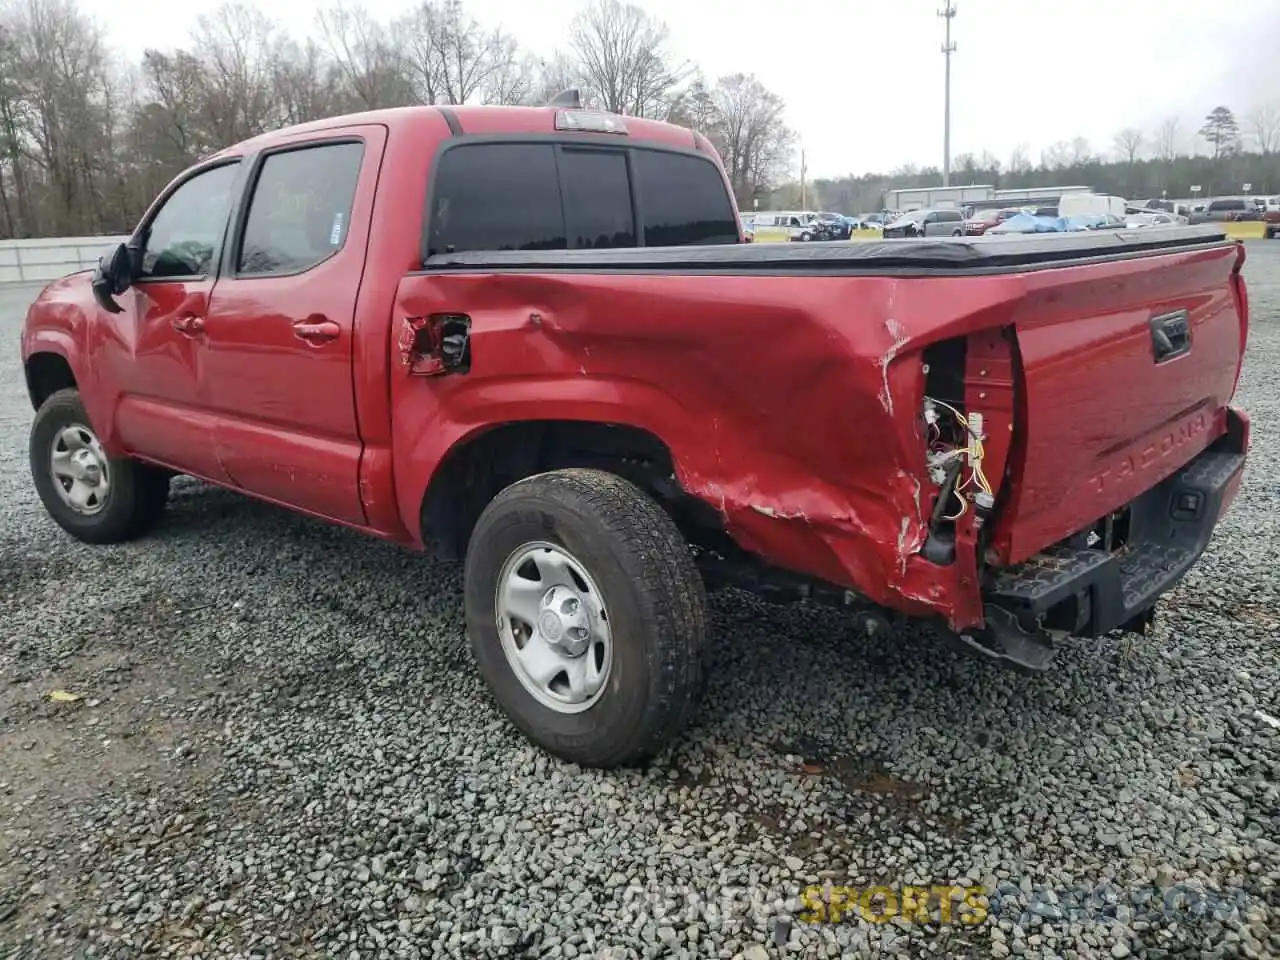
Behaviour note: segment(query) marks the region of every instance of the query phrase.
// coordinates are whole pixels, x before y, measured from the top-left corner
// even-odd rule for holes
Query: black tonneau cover
[[[1207,247],[1229,242],[1220,224],[1189,226],[958,238],[775,243],[537,251],[478,251],[431,256],[423,266],[430,271],[514,271],[580,270],[596,272],[721,273],[969,273],[1008,272],[1151,255],[1189,247]]]

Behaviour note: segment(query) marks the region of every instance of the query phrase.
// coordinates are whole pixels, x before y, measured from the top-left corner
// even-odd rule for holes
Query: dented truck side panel
[[[586,420],[621,423],[649,431],[668,445],[681,488],[712,506],[737,544],[776,565],[855,589],[870,600],[910,613],[956,616],[962,592],[976,595],[976,570],[935,565],[919,556],[937,489],[927,483],[920,413],[925,388],[920,352],[932,342],[1001,327],[1010,321],[1023,282],[1017,277],[974,280],[940,278],[627,276],[614,274],[427,273],[405,277],[396,298],[398,315],[416,317],[468,312],[472,366],[465,376],[436,378],[392,377],[397,488],[405,523],[418,515],[416,491],[453,446],[495,423],[519,420]],[[981,607],[971,602],[957,622],[979,622]],[[988,429],[1008,431],[1011,425],[994,417]]]

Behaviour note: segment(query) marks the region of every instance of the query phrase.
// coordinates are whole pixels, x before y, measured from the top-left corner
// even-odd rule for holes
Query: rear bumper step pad
[[[1026,615],[1046,614],[1065,601],[1075,600],[1080,621],[1073,633],[1084,636],[1098,636],[1142,619],[1160,596],[1180,580],[1206,549],[1218,520],[1238,484],[1246,459],[1245,453],[1222,449],[1233,444],[1227,436],[1186,466],[1130,504],[1128,543],[1114,552],[1061,545],[1051,547],[1023,563],[997,572],[984,590],[985,601]]]

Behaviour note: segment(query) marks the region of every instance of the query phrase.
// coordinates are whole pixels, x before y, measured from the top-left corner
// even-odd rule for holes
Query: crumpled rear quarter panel
[[[521,419],[586,419],[625,423],[649,430],[668,444],[681,486],[719,511],[727,531],[741,546],[777,565],[847,586],[906,613],[948,612],[957,574],[915,556],[925,537],[932,497],[920,488],[925,473],[919,419],[923,382],[918,351],[931,342],[1007,321],[1018,278],[944,278],[637,275],[594,273],[478,273],[416,274],[401,282],[397,316],[464,311],[471,317],[472,368],[466,375],[437,378],[393,377],[397,450],[413,450],[396,462],[405,518],[415,518],[423,479],[454,443],[492,423]]]

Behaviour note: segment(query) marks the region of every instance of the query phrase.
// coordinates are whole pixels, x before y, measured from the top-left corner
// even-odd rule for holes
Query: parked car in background
[[[1017,214],[988,229],[985,235],[996,236],[1002,236],[1020,234],[1063,233],[1066,229],[1066,225],[1061,219],[1054,216],[1041,216],[1033,213],[1019,212]]]
[[[1006,209],[976,211],[964,221],[964,230],[966,234],[972,236],[983,235],[990,229],[1018,214],[1021,211],[1011,208]]]
[[[819,239],[821,231],[813,225],[818,214],[811,211],[761,211],[753,214],[753,237],[771,241],[784,240],[806,242]]]
[[[1072,193],[1062,196],[1057,205],[1058,216],[1068,218],[1109,214],[1118,218],[1124,215],[1126,207],[1125,200],[1119,196],[1090,193]]]
[[[878,231],[882,229],[882,222],[870,220],[855,216],[847,216],[845,218],[849,225],[851,234],[858,231],[864,231],[873,230]]]
[[[1125,226],[1132,229],[1155,226],[1167,226],[1184,225],[1188,223],[1187,217],[1161,211],[1148,210],[1148,211],[1128,211],[1125,220]]]
[[[1085,229],[1099,230],[1104,229],[1118,229],[1126,227],[1126,220],[1114,213],[1108,212],[1103,214],[1066,217],[1070,230],[1070,225],[1078,223],[1082,224]]]
[[[882,228],[885,239],[930,236],[963,236],[965,231],[964,219],[960,211],[955,209],[922,209],[909,212]]]
[[[818,233],[813,239],[824,240],[849,240],[851,230],[847,218],[840,214],[828,212],[819,212],[811,223]]]
[[[1250,197],[1221,197],[1210,199],[1204,206],[1204,210],[1192,214],[1189,219],[1190,223],[1259,221],[1264,216]]]
[[[1265,235],[1268,240],[1280,235],[1280,196],[1273,196],[1265,199],[1262,211],[1262,218],[1266,225]]]

